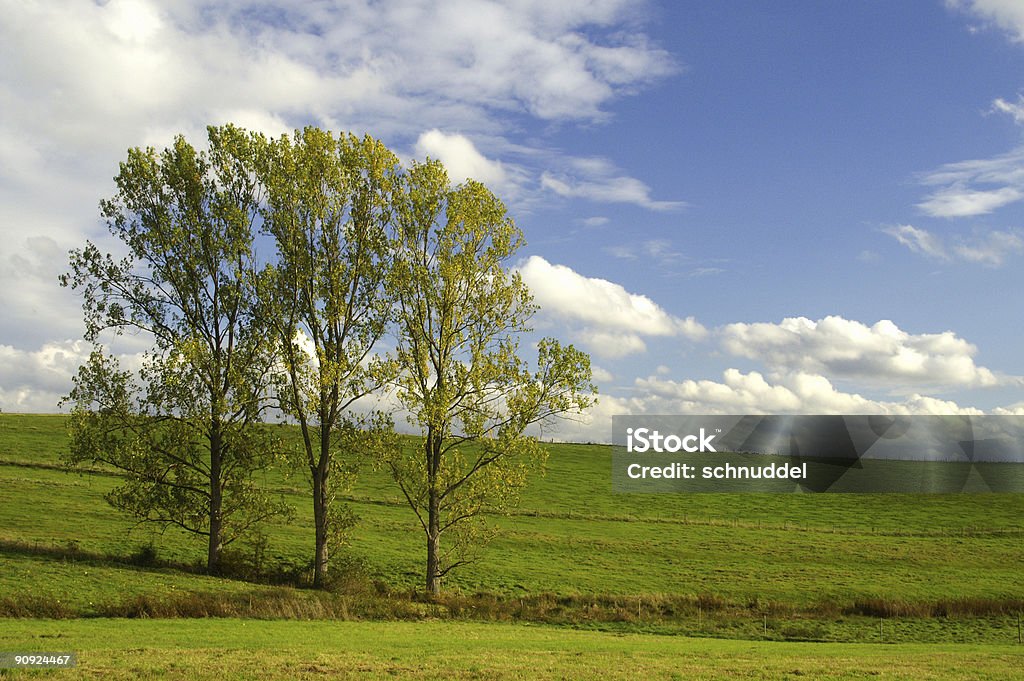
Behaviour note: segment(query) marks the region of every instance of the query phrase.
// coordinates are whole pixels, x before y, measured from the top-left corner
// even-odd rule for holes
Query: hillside
[[[497,521],[503,531],[474,564],[452,573],[445,590],[467,600],[456,608],[478,613],[481,598],[490,599],[490,617],[511,617],[508,603],[518,603],[519,617],[544,619],[560,608],[571,622],[589,621],[581,612],[584,606],[606,611],[592,620],[672,623],[674,615],[713,611],[742,618],[743,624],[714,633],[741,636],[760,634],[761,613],[827,620],[828,626],[808,629],[807,637],[843,638],[842,616],[982,616],[958,626],[972,638],[986,638],[991,627],[1003,627],[1024,602],[1022,527],[1024,495],[749,495],[613,494],[610,488],[610,447],[591,445],[551,444],[547,476],[534,478],[517,513]],[[209,608],[209,614],[285,614],[260,607],[261,598],[282,600],[281,589],[248,581],[207,577],[193,569],[203,558],[203,545],[177,531],[137,527],[102,499],[118,478],[110,471],[77,472],[63,469],[58,458],[67,443],[63,416],[0,415],[0,602],[8,614],[68,616],[131,613],[131,603],[157,604],[189,594],[216,594],[221,605]],[[384,475],[366,465],[348,499],[360,519],[341,562],[348,567],[339,594],[361,593],[403,601],[400,607],[375,606],[390,616],[438,614],[436,607],[408,600],[421,583],[422,539],[414,518]],[[267,527],[267,544],[236,546],[236,561],[257,570],[255,581],[301,577],[311,549],[310,514],[302,475],[275,472],[265,482],[283,494],[298,511],[294,522]],[[342,605],[314,591],[292,592],[294,617],[338,616]],[[170,608],[168,614],[195,614],[191,610]]]

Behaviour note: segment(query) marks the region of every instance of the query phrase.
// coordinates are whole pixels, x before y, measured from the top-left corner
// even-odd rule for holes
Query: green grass
[[[534,477],[514,515],[494,520],[502,531],[475,563],[453,573],[446,585],[450,600],[429,606],[410,596],[421,584],[423,541],[416,521],[386,476],[365,466],[348,501],[361,519],[342,562],[358,566],[336,595],[201,576],[204,545],[179,531],[140,527],[105,503],[102,496],[119,481],[111,470],[67,471],[59,458],[67,445],[63,416],[0,415],[0,613],[61,617],[117,615],[379,618],[432,618],[546,622],[622,633],[636,631],[743,638],[867,641],[1005,642],[1016,639],[1015,616],[1024,605],[1023,495],[614,494],[611,490],[611,448],[591,445],[553,444],[546,477]],[[311,552],[310,511],[302,475],[269,472],[264,482],[284,496],[297,510],[294,521],[269,526],[263,574],[301,575]],[[244,543],[233,547],[235,561],[245,559],[254,549]],[[886,618],[883,634],[877,632],[879,616]]]
[[[452,622],[288,622],[220,619],[193,621],[154,620],[0,621],[0,650],[27,652],[76,652],[78,665],[74,670],[46,672],[47,678],[132,679],[266,679],[363,678],[458,679],[522,678],[537,679],[632,679],[636,678],[788,680],[802,678],[830,680],[874,679],[926,681],[932,679],[1001,680],[1023,678],[1024,654],[1020,646],[769,643],[635,634],[615,635],[542,626]],[[40,672],[6,671],[9,678],[35,678]]]

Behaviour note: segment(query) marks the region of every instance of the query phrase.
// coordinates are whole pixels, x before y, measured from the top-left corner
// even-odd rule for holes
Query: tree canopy
[[[395,448],[385,455],[386,463],[423,529],[426,539],[426,590],[437,595],[444,575],[468,560],[488,535],[484,513],[502,512],[516,502],[529,469],[543,461],[544,451],[528,428],[589,407],[594,392],[588,356],[549,337],[538,344],[538,366],[532,372],[519,355],[519,341],[536,309],[520,275],[503,267],[524,242],[502,203],[482,184],[472,181],[452,186],[441,163],[428,161],[410,168],[396,210],[395,262],[390,285],[396,302],[397,356],[403,370],[397,379],[398,399],[422,434],[421,444],[413,450]],[[442,547],[442,535],[452,539],[447,548]]]
[[[350,522],[333,501],[362,456],[386,467],[423,528],[426,544],[425,588],[436,595],[446,574],[472,558],[492,530],[485,519],[514,505],[530,471],[546,457],[538,434],[556,419],[586,410],[595,394],[588,355],[549,337],[535,343],[536,365],[530,368],[520,344],[537,309],[521,276],[507,266],[524,241],[503,203],[480,182],[451,183],[441,163],[429,160],[406,167],[380,141],[308,128],[274,140],[228,125],[208,128],[208,149],[198,150],[179,136],[168,150],[131,149],[116,178],[117,193],[100,205],[110,231],[130,254],[118,260],[91,243],[71,253],[71,269],[61,283],[82,292],[86,338],[96,345],[67,399],[73,405],[71,461],[104,461],[126,472],[125,482],[108,496],[110,502],[143,520],[171,524],[208,537],[208,570],[218,571],[222,549],[260,521],[289,510],[255,484],[254,475],[286,450],[264,423],[272,409],[298,427],[301,438],[297,460],[310,475],[314,514],[314,584],[325,585],[330,542]],[[138,331],[151,342],[137,371],[122,369],[100,342],[108,332]],[[415,447],[404,446],[391,434],[392,416],[400,410],[420,436]],[[394,406],[390,413],[369,412],[357,402],[371,394]],[[260,261],[255,244],[262,233],[275,245],[271,258]]]
[[[119,260],[90,244],[71,253],[71,270],[60,283],[82,291],[86,338],[96,344],[90,358],[78,373],[68,400],[73,404],[71,461],[103,461],[127,472],[126,481],[108,497],[112,504],[143,520],[171,524],[208,537],[207,568],[218,572],[222,549],[259,521],[287,510],[253,482],[253,473],[267,465],[276,453],[276,445],[259,425],[264,413],[274,354],[254,290],[258,265],[252,243],[264,192],[254,172],[265,149],[263,138],[230,126],[209,129],[209,150],[198,151],[180,135],[165,151],[131,149],[116,178],[117,195],[100,203],[111,234],[126,246],[130,255]],[[153,341],[143,354],[138,381],[100,346],[101,332],[111,329],[117,334],[133,328]]]
[[[273,141],[264,177],[267,189],[264,228],[274,239],[278,257],[265,271],[263,294],[266,316],[279,348],[282,376],[277,392],[279,408],[298,423],[302,439],[302,461],[309,471],[313,500],[315,538],[314,559],[314,585],[323,586],[328,571],[329,543],[352,522],[351,514],[342,513],[335,503],[336,491],[347,482],[358,460],[359,431],[373,424],[353,414],[352,404],[386,384],[394,365],[373,352],[387,329],[390,307],[384,286],[391,258],[388,240],[393,190],[399,178],[398,158],[376,139],[342,135],[337,138],[315,127]]]

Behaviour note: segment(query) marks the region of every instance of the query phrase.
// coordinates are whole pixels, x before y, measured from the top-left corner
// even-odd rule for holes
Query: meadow
[[[581,444],[551,444],[546,476],[532,479],[516,512],[495,520],[501,531],[472,564],[452,573],[438,602],[421,597],[423,540],[414,517],[384,474],[366,465],[345,500],[360,518],[344,553],[337,557],[338,577],[330,592],[302,588],[312,548],[308,496],[301,472],[271,471],[264,481],[297,509],[293,521],[267,526],[265,540],[232,547],[236,579],[201,575],[204,546],[181,532],[140,526],[107,505],[102,496],[118,482],[113,470],[67,470],[59,459],[67,438],[62,416],[0,414],[0,651],[48,643],[48,634],[82,653],[81,676],[129,678],[137,665],[166,678],[247,677],[271,668],[279,678],[314,678],[323,670],[364,670],[370,676],[450,677],[535,676],[582,678],[624,653],[628,661],[613,666],[625,677],[641,673],[668,678],[717,678],[724,667],[751,678],[869,678],[1010,678],[1024,668],[1018,618],[1024,607],[1024,495],[704,494],[613,494],[610,447]],[[947,661],[967,665],[960,677],[949,676]],[[394,650],[372,647],[377,640],[395,640]],[[317,649],[331,635],[346,642]]]
[[[47,678],[128,679],[311,679],[334,678],[385,679],[629,679],[646,678],[700,680],[730,678],[771,681],[804,678],[831,681],[858,679],[925,681],[940,679],[992,681],[1020,678],[1023,659],[1018,647],[990,645],[903,645],[758,642],[636,634],[614,635],[552,627],[465,622],[279,622],[222,619],[193,621],[141,620],[11,621],[0,623],[0,650],[32,641],[50,648],[77,650],[77,668],[46,672]],[[36,678],[40,672],[8,671],[10,678]]]

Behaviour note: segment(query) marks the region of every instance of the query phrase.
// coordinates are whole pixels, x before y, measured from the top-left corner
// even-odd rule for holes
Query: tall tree
[[[545,452],[528,429],[558,416],[582,411],[591,404],[594,391],[588,355],[548,338],[538,344],[538,369],[531,371],[519,355],[518,342],[536,308],[521,276],[502,267],[524,242],[502,203],[482,184],[472,181],[453,187],[440,163],[428,162],[409,169],[396,208],[397,233],[391,283],[397,311],[398,398],[422,433],[422,440],[416,449],[393,449],[384,460],[422,527],[426,540],[426,590],[437,596],[443,576],[468,560],[489,534],[483,514],[504,511],[516,502],[529,468],[544,460]],[[445,535],[451,540],[445,549],[441,541]]]
[[[302,459],[310,474],[315,528],[314,586],[323,586],[327,577],[331,539],[346,528],[349,516],[334,506],[336,492],[354,468],[360,437],[351,406],[385,382],[392,366],[372,353],[385,330],[389,307],[384,288],[390,254],[387,231],[391,215],[392,190],[399,169],[397,157],[376,139],[343,135],[336,139],[328,132],[311,127],[274,142],[267,174],[268,204],[263,228],[275,238],[279,259],[268,271],[266,298],[273,307],[266,317],[273,322],[285,375],[278,392],[281,409],[298,423],[302,437]]]
[[[105,462],[126,472],[125,482],[107,497],[110,502],[142,520],[174,525],[207,538],[207,569],[218,573],[223,548],[260,520],[285,511],[254,484],[253,475],[273,457],[273,444],[259,421],[264,408],[273,356],[255,297],[254,225],[258,219],[263,192],[254,171],[265,161],[266,139],[230,126],[208,128],[209,150],[199,152],[180,135],[166,150],[131,149],[116,178],[117,195],[100,203],[111,233],[127,247],[129,256],[118,260],[91,243],[71,253],[71,272],[62,277],[62,284],[82,291],[87,339],[97,345],[88,363],[80,369],[68,399],[73,405],[71,460]],[[99,342],[102,331],[111,329],[116,333],[134,329],[153,342],[144,355],[138,379],[105,354]]]

